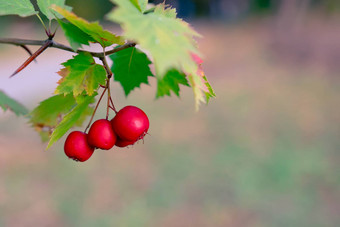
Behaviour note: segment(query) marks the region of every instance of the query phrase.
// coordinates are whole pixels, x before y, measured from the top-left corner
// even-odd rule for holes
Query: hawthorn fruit
[[[119,138],[123,141],[127,141],[134,142],[138,140],[143,139],[149,128],[149,120],[147,116],[140,108],[133,106],[127,106],[122,108],[111,121],[112,126],[114,131]]]
[[[87,141],[87,134],[84,133],[80,131],[72,131],[68,136],[65,142],[64,147],[64,151],[67,156],[73,160],[83,162],[87,160],[91,157],[93,153],[95,148],[89,145]]]
[[[116,141],[116,136],[111,125],[110,121],[109,121],[105,119],[102,119],[95,121],[90,128],[87,139],[88,142],[91,146],[105,150],[109,150],[110,149],[115,145]]]
[[[129,141],[123,140],[119,138],[117,138],[115,146],[123,148],[124,147],[135,144],[137,142],[135,141]]]

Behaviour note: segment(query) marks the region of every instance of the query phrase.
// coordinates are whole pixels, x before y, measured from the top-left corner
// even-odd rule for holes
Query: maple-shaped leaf
[[[43,142],[48,141],[49,137],[56,126],[61,121],[62,117],[70,111],[76,105],[76,101],[71,93],[65,96],[62,94],[60,95],[56,95],[49,98],[41,102],[30,114],[30,122],[34,128],[40,135],[43,141]]]
[[[0,15],[18,15],[22,17],[25,17],[37,14],[39,12],[35,11],[34,7],[30,1],[28,0],[0,0]]]
[[[148,84],[148,76],[153,76],[153,75],[149,67],[151,63],[146,54],[134,47],[133,48],[129,48],[115,53],[109,56],[113,62],[111,69],[114,74],[114,80],[120,82],[124,90],[126,97],[134,88],[139,87],[143,83]]]
[[[186,76],[185,74],[180,72],[177,70],[173,69],[173,70],[168,71],[165,76],[161,79],[158,79],[157,92],[156,98],[161,97],[167,95],[167,96],[171,96],[171,91],[173,91],[179,98],[179,93],[180,89],[179,85],[181,84],[186,86],[190,86],[187,81]]]
[[[124,40],[120,37],[108,31],[103,29],[99,24],[98,22],[93,22],[91,23],[82,18],[79,17],[73,13],[68,11],[67,10],[53,4],[51,8],[63,16],[71,23],[77,27],[85,33],[92,37],[94,41],[98,43],[103,47],[112,46],[110,45],[117,44],[123,44]]]
[[[89,42],[95,42],[95,40],[86,33],[81,30],[77,27],[69,22],[65,22],[61,20],[58,19],[58,22],[62,29],[63,29],[65,36],[69,42],[71,46],[71,48],[75,51],[81,47],[83,45],[81,44],[88,45],[89,45]]]
[[[17,116],[22,115],[26,115],[28,112],[28,110],[21,104],[15,100],[10,97],[0,90],[0,107],[4,110],[2,111],[10,110],[16,114]]]
[[[84,118],[84,114],[88,114],[87,110],[89,105],[90,104],[94,102],[94,97],[96,94],[92,96],[85,96],[82,102],[78,103],[69,113],[65,115],[61,121],[56,127],[53,131],[48,144],[46,150],[48,149],[57,141],[71,128],[76,124],[79,124],[79,120]]]
[[[85,53],[81,52],[73,58],[62,64],[65,68],[61,69],[58,73],[62,78],[58,83],[60,84],[56,89],[55,94],[66,94],[73,93],[74,97],[82,94],[84,90],[89,96],[93,95],[100,85],[105,85],[106,77],[106,72],[103,66],[95,63],[95,61],[89,53]]]
[[[108,16],[109,19],[120,24],[124,31],[124,37],[127,39],[136,41],[142,49],[146,50],[151,54],[155,68],[157,77],[161,78],[170,70],[174,68],[192,75],[196,70],[196,65],[192,58],[190,53],[200,54],[196,46],[194,38],[200,36],[189,25],[180,19],[176,18],[176,13],[175,9],[168,8],[163,4],[157,5],[154,11],[147,14],[144,14],[130,1],[111,0],[118,6]]]
[[[65,0],[37,0],[37,4],[41,12],[50,20],[59,18],[63,18],[63,16],[59,14],[55,14],[50,8],[51,5],[56,5],[69,11],[73,10],[72,9],[72,7],[68,6],[65,5]]]

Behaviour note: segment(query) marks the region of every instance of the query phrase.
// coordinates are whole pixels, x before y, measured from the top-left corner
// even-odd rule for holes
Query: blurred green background
[[[197,226],[236,227],[315,227],[340,227],[340,177],[339,173],[340,127],[340,86],[339,0],[317,1],[223,0],[219,1],[165,1],[179,7],[179,15],[190,21],[203,36],[198,42],[204,56],[204,69],[218,96],[196,114],[191,90],[183,86],[181,98],[166,98],[155,100],[156,83],[153,79],[150,84],[134,91],[130,97],[125,98],[121,87],[116,83],[113,88],[113,95],[117,106],[136,105],[145,110],[151,121],[150,135],[144,141],[130,148],[96,152],[87,163],[77,163],[67,159],[63,152],[63,139],[49,151],[44,152],[45,145],[24,118],[16,118],[13,114],[0,112],[0,226],[154,226],[177,227]],[[58,79],[56,72],[61,68],[60,64],[73,55],[54,49],[43,53],[38,60],[13,79],[7,78],[27,56],[22,49],[12,46],[0,45],[0,89],[25,104],[30,109],[52,94]],[[7,17],[0,19],[1,37],[44,39],[44,34],[35,18],[27,19]],[[90,20],[103,20],[103,15],[110,10],[112,3],[102,0],[66,1],[73,6],[76,13]],[[106,27],[114,32],[120,32],[119,28],[103,22]],[[56,40],[66,44],[60,30]],[[97,119],[104,116],[104,110],[96,114]]]

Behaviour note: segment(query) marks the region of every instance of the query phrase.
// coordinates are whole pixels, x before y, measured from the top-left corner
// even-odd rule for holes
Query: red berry
[[[115,146],[120,147],[125,147],[131,145],[132,145],[137,141],[129,141],[123,140],[119,138],[117,138]]]
[[[111,121],[113,129],[118,137],[126,141],[136,141],[143,138],[147,132],[149,128],[149,121],[147,116],[142,110],[137,107],[133,106],[126,106],[118,112],[114,118]]]
[[[78,131],[72,131],[68,136],[65,142],[64,147],[65,154],[70,158],[76,161],[84,162],[85,161],[89,159],[92,155],[94,151],[94,147],[92,147],[88,144],[87,140],[87,136],[85,133]]]
[[[92,125],[89,131],[87,139],[88,139],[88,142],[91,146],[105,150],[109,150],[110,149],[115,145],[116,141],[116,136],[112,128],[110,121],[109,121],[105,119],[102,119],[95,121]]]

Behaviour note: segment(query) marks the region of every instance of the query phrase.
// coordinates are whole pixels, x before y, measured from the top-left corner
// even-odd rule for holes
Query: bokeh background
[[[131,148],[106,151],[96,151],[92,158],[85,163],[77,163],[67,159],[63,152],[63,139],[46,153],[38,135],[23,117],[18,118],[10,112],[0,112],[0,226],[98,226],[231,227],[333,227],[340,226],[340,102],[340,5],[338,0],[182,0],[166,2],[178,7],[179,15],[189,21],[204,37],[197,41],[204,56],[204,68],[217,94],[208,106],[202,106],[199,112],[195,113],[192,91],[183,86],[180,100],[175,97],[155,100],[156,83],[152,79],[150,86],[144,85],[125,98],[121,87],[116,83],[113,88],[113,96],[117,106],[136,105],[145,110],[151,121],[150,135],[144,141]],[[31,65],[12,79],[7,78],[27,56],[23,50],[15,46],[0,45],[0,89],[20,101],[31,110],[42,100],[53,94],[58,78],[56,72],[61,68],[60,63],[71,57],[71,53],[50,49],[40,56],[37,63]],[[44,33],[36,18],[0,17],[0,36],[33,39],[45,39]],[[104,16],[113,6],[108,0],[71,0],[66,2],[73,7],[77,14],[90,20],[101,20],[107,29],[120,33],[119,27],[104,20]],[[56,38],[59,42],[66,43],[60,30]],[[101,110],[95,117],[100,118],[105,114]]]

